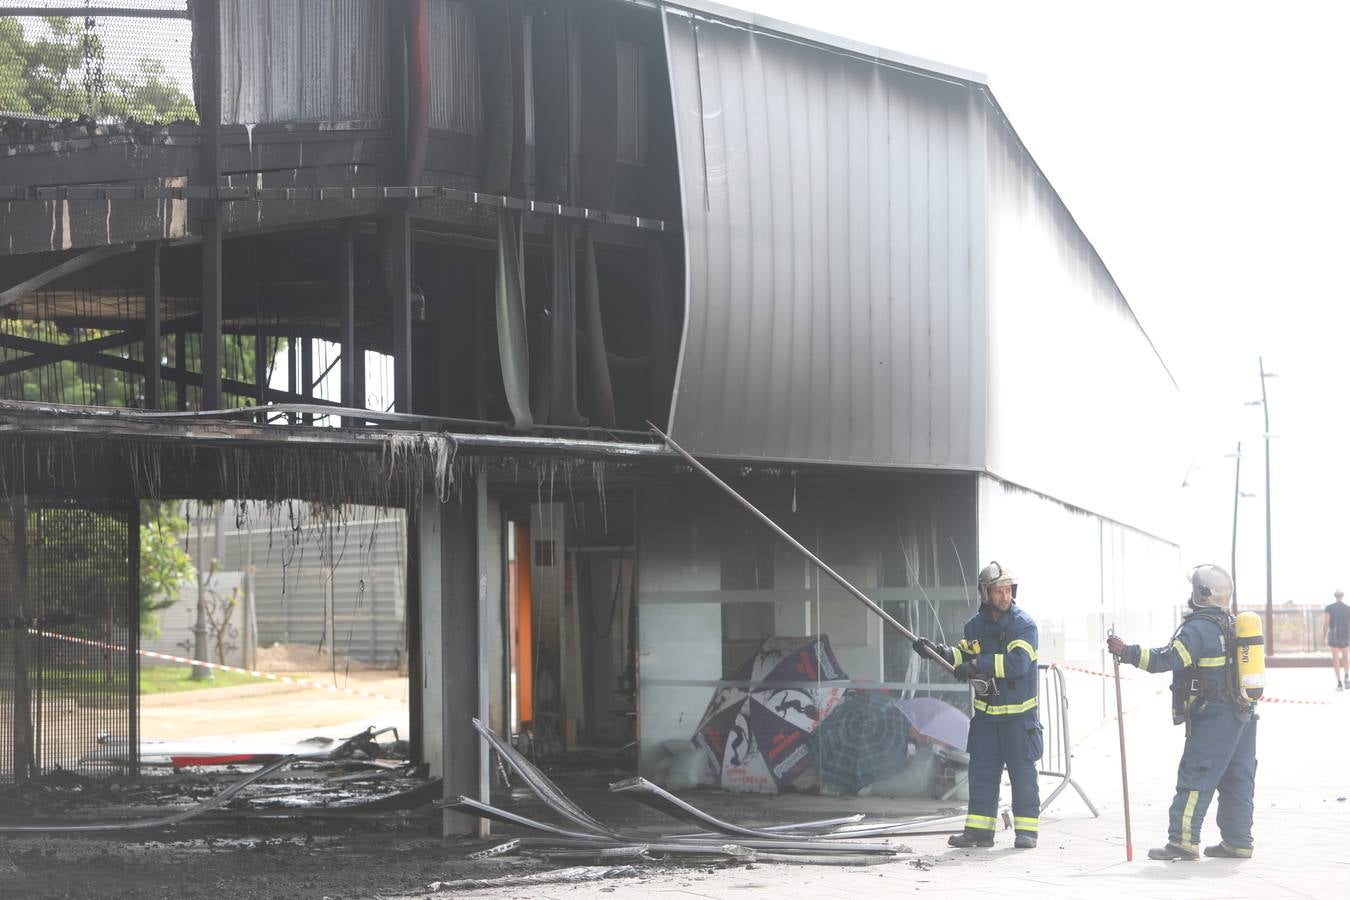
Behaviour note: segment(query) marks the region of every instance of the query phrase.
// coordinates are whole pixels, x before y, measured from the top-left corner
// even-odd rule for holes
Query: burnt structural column
[[[340,371],[340,402],[342,406],[350,408],[364,405],[364,372],[361,376],[361,397],[357,397],[357,358],[364,353],[357,345],[355,329],[354,268],[354,250],[353,233],[349,224],[343,224],[339,234],[337,281],[338,311],[341,366]],[[350,427],[360,424],[357,420],[349,418],[343,423]]]
[[[158,411],[161,407],[160,361],[161,357],[161,246],[156,242],[150,244],[145,255],[146,265],[145,305],[144,310],[145,329],[143,349],[144,375],[144,408]]]
[[[409,210],[405,207],[385,213],[380,223],[381,259],[385,289],[391,305],[391,352],[393,366],[394,408],[396,412],[411,412],[412,360],[412,343],[411,336],[412,246]]]
[[[381,272],[386,295],[391,305],[391,334],[390,351],[393,367],[394,411],[411,413],[412,363],[411,319],[412,265],[411,219],[409,201],[400,199],[388,200],[379,227]],[[387,176],[392,183],[406,180],[410,173],[409,144],[409,97],[406,28],[409,20],[407,7],[400,3],[385,4],[389,47],[389,129],[391,160]]]
[[[422,758],[433,775],[442,778],[444,799],[468,796],[486,800],[481,777],[481,740],[469,723],[472,718],[481,716],[480,698],[479,567],[479,506],[474,491],[467,490],[443,503],[433,489],[423,493],[418,515],[416,542],[420,660]],[[479,831],[478,818],[447,810],[442,821],[443,837]]]
[[[218,409],[223,407],[221,376],[223,304],[222,299],[222,240],[218,201],[211,197],[201,201],[202,218],[201,289],[202,330],[201,337],[202,409]],[[194,181],[200,186],[214,189],[219,187],[221,98],[220,70],[221,66],[220,12],[218,0],[204,0],[199,6],[194,26],[195,44],[200,56],[195,76],[198,81],[198,103],[201,122],[201,165]]]

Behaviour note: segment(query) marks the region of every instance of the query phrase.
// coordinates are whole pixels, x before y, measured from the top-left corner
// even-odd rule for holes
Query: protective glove
[[[923,636],[911,642],[915,652],[925,659],[930,659],[935,656],[950,661],[952,657],[951,649],[942,644],[936,643]]]
[[[956,666],[954,672],[955,677],[964,682],[968,681],[979,673],[974,660],[967,660]]]
[[[1111,634],[1107,640],[1107,648],[1109,652],[1119,660],[1123,657],[1127,644],[1117,635]]]
[[[961,651],[963,655],[971,657],[978,656],[981,652],[981,646],[979,640],[969,640],[963,639],[957,644],[957,648]]]

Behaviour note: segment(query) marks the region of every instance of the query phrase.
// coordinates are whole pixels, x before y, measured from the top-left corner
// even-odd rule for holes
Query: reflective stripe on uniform
[[[1006,678],[1005,667],[1005,654],[995,654],[993,658],[994,676],[997,678]]]
[[[1038,832],[1038,825],[1039,821],[1038,817],[1014,817],[1014,826],[1016,831]]]
[[[1187,801],[1184,808],[1181,823],[1180,835],[1181,845],[1184,849],[1194,852],[1196,848],[1196,843],[1191,833],[1193,814],[1198,801],[1199,790],[1193,790],[1188,793]]]
[[[1185,667],[1193,667],[1193,661],[1188,651],[1180,640],[1173,640],[1171,647],[1175,649],[1182,661]]]
[[[1236,856],[1243,858],[1250,858],[1253,853],[1253,849],[1236,847],[1230,844],[1226,841],[1221,841],[1221,846],[1226,850]]]
[[[971,813],[967,816],[965,824],[965,829],[973,829],[994,831],[996,827],[996,819],[993,817],[979,815]]]
[[[951,651],[953,655],[953,666],[960,665],[963,660],[963,656],[962,651],[958,648],[953,647]]]
[[[1223,656],[1217,657],[1203,657],[1198,660],[1196,664],[1199,667],[1221,667],[1227,664],[1227,657]]]
[[[1140,648],[1140,655],[1138,665],[1139,668],[1147,669],[1150,662],[1151,652],[1149,648]]]
[[[1039,698],[1033,697],[1023,703],[998,706],[992,706],[977,698],[973,701],[975,709],[988,715],[1011,715],[1026,712],[1037,707]]]
[[[1029,642],[1019,639],[1008,643],[1006,651],[1010,653],[1018,649],[1023,649],[1032,661],[1036,661],[1039,658],[1036,650]]]

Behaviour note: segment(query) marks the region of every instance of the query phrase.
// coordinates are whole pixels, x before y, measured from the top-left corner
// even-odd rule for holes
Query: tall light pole
[[[1230,575],[1233,581],[1234,587],[1231,603],[1231,610],[1235,616],[1238,611],[1237,570],[1236,565],[1237,555],[1239,503],[1241,498],[1250,498],[1257,495],[1241,490],[1241,473],[1242,445],[1240,441],[1234,454],[1226,455],[1235,459],[1234,491],[1230,569]]]
[[[1267,655],[1274,656],[1276,651],[1274,639],[1273,614],[1273,593],[1271,507],[1271,486],[1270,431],[1269,412],[1266,388],[1266,380],[1274,375],[1264,369],[1263,357],[1258,357],[1260,371],[1261,385],[1261,404],[1263,412],[1265,463],[1265,528],[1266,550],[1266,585],[1267,589],[1264,646]]]

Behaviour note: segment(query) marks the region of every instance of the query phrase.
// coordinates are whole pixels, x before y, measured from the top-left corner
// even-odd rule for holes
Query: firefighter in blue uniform
[[[966,749],[970,756],[968,813],[963,832],[949,838],[949,845],[962,848],[994,846],[1000,784],[1005,766],[1011,783],[1016,849],[1029,849],[1037,847],[1040,805],[1036,762],[1042,755],[1043,739],[1038,710],[1038,633],[1036,624],[1015,602],[1017,581],[1012,572],[993,561],[979,575],[980,610],[965,624],[963,641],[951,648],[920,639],[914,645],[921,655],[932,649],[956,667],[956,675],[975,687],[974,710]]]
[[[1217,819],[1222,838],[1221,843],[1204,848],[1206,857],[1251,858],[1257,717],[1250,702],[1239,692],[1233,668],[1234,625],[1228,609],[1233,590],[1232,578],[1220,567],[1204,564],[1191,572],[1190,610],[1168,646],[1153,649],[1130,645],[1115,635],[1108,638],[1107,648],[1119,659],[1151,673],[1172,672],[1173,723],[1186,725],[1186,740],[1178,771],[1176,794],[1170,809],[1167,845],[1149,850],[1149,858],[1163,860],[1197,860],[1202,822],[1217,788],[1219,796]]]

